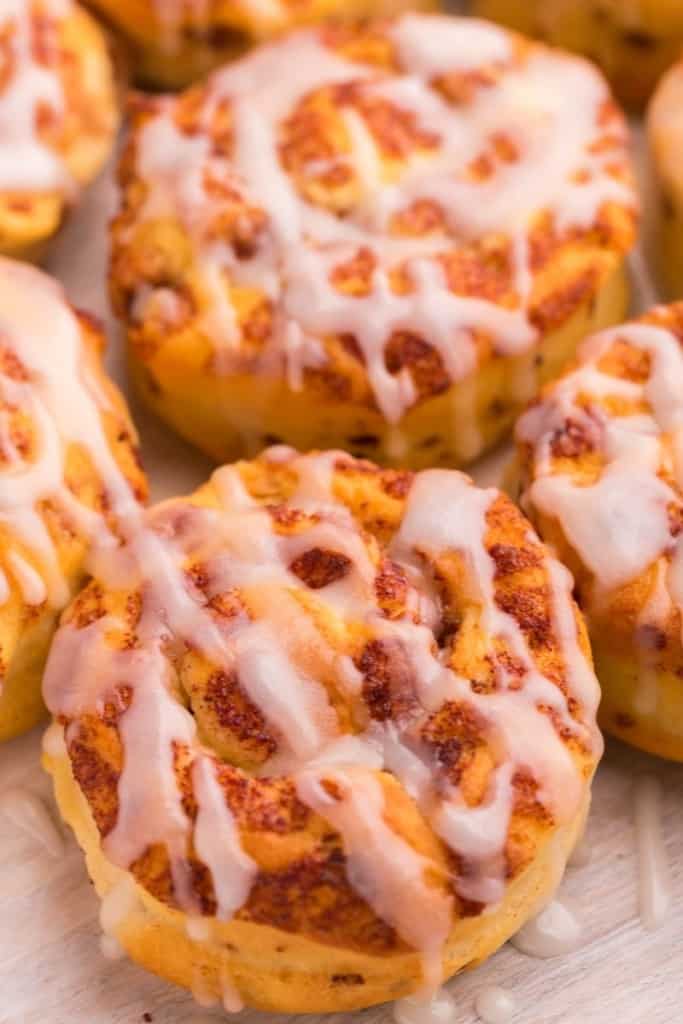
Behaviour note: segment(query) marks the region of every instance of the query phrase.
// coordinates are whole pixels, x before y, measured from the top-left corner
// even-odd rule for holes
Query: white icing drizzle
[[[238,831],[222,790],[213,773],[213,766],[204,758],[196,762],[194,776],[194,790],[200,807],[195,827],[195,847],[200,858],[211,871],[216,889],[217,915],[219,919],[228,920],[246,901],[258,867],[241,847]]]
[[[42,745],[43,752],[49,757],[58,759],[65,757],[67,752],[64,737],[64,731],[62,726],[56,722],[52,722],[47,728],[43,734]]]
[[[683,608],[683,560],[681,540],[672,533],[670,510],[681,508],[680,489],[683,484],[683,464],[680,457],[683,434],[683,351],[677,337],[664,326],[643,322],[635,322],[598,334],[583,344],[578,367],[555,384],[545,399],[522,416],[517,427],[517,441],[532,448],[532,479],[523,500],[536,511],[559,521],[565,536],[595,581],[591,601],[601,601],[606,594],[632,581],[654,565],[655,583],[638,621],[638,636],[643,638],[640,692],[636,699],[643,714],[655,713],[656,699],[650,674],[655,653],[647,647],[649,627],[663,627],[674,605]],[[599,454],[603,463],[595,482],[587,484],[553,462],[553,440],[569,426],[580,431]],[[649,355],[650,372],[644,383],[623,380],[600,370],[599,363],[617,340]],[[601,402],[613,397],[628,403],[625,413],[611,413]],[[665,474],[673,477],[673,484],[666,481]]]
[[[102,933],[99,940],[101,954],[108,960],[116,961],[125,957],[125,949],[119,938],[118,933],[121,925],[132,915],[141,909],[141,904],[132,875],[125,874],[113,884],[101,899],[99,915],[99,922]]]
[[[571,953],[580,947],[582,940],[582,926],[570,908],[565,904],[555,899],[544,908],[539,914],[524,925],[509,941],[518,951],[535,958],[546,959]]]
[[[125,874],[106,892],[101,901],[99,916],[99,921],[103,935],[116,939],[119,926],[140,908],[140,901],[137,894],[135,882],[130,875]]]
[[[34,606],[40,605],[47,600],[47,591],[43,579],[30,563],[16,551],[10,550],[7,555],[7,561],[27,605]]]
[[[0,792],[0,813],[10,820],[15,826],[29,835],[54,857],[62,857],[64,850],[64,840],[42,800],[30,791],[20,787],[13,787]]]
[[[513,52],[510,36],[498,27],[474,20],[407,14],[389,23],[386,31],[397,52],[401,71],[391,73],[337,56],[315,31],[299,32],[224,69],[209,80],[198,130],[186,135],[174,121],[174,100],[163,99],[136,139],[137,174],[148,189],[137,222],[177,217],[191,240],[209,308],[200,326],[216,347],[216,372],[227,373],[239,363],[240,335],[229,293],[229,285],[259,287],[275,307],[274,330],[262,358],[262,369],[283,371],[293,389],[302,388],[304,369],[326,361],[325,338],[351,334],[359,345],[377,405],[390,424],[398,423],[417,398],[408,369],[392,375],[385,365],[385,346],[396,332],[410,332],[426,340],[438,353],[450,377],[457,381],[475,372],[478,360],[476,332],[491,336],[496,354],[523,354],[538,337],[529,315],[534,278],[526,236],[532,221],[546,210],[559,231],[588,229],[607,201],[635,207],[633,191],[615,178],[610,168],[625,158],[626,127],[617,117],[606,132],[600,121],[610,94],[599,74],[577,59],[539,48],[522,61]],[[281,126],[311,91],[353,82],[357,100],[341,103],[339,115],[349,151],[330,158],[328,166],[351,168],[359,196],[343,217],[307,201],[283,166],[278,149]],[[464,243],[475,242],[493,233],[509,237],[514,300],[503,304],[451,291],[441,258]],[[409,160],[397,181],[385,181],[379,143],[360,101],[390,103],[435,141],[432,149]],[[211,226],[222,205],[206,186],[211,177],[226,182],[250,205],[260,205],[268,220],[251,253],[237,258],[228,244],[216,240]],[[422,238],[401,239],[391,232],[395,216],[424,200],[436,203],[444,213],[445,228]],[[500,74],[465,103],[449,104],[431,83],[435,76],[493,68]],[[333,285],[333,271],[363,250],[375,261],[368,295],[345,295]],[[214,113],[225,102],[231,106],[234,142],[230,159],[215,152],[209,133]],[[490,177],[475,181],[469,170],[472,161],[485,154],[493,161]],[[145,283],[134,305],[136,321],[144,320],[151,292]],[[411,287],[404,295],[392,285],[392,274],[400,268]],[[507,139],[514,155],[507,161],[495,153],[495,140]],[[310,160],[304,173],[317,170]]]
[[[0,189],[22,191],[30,189],[46,191],[73,187],[63,157],[40,138],[38,127],[40,112],[47,110],[55,117],[62,117],[65,101],[60,77],[54,69],[41,62],[36,53],[35,20],[46,16],[59,22],[69,17],[72,11],[70,0],[41,0],[40,5],[31,0],[3,0],[0,16],[0,26],[3,36],[8,33],[8,63],[10,70],[0,94]]]
[[[198,917],[187,917],[185,924],[186,935],[192,940],[199,943],[208,943],[211,937],[211,924],[207,919]]]
[[[475,1002],[475,1010],[482,1024],[506,1024],[515,1012],[516,1006],[514,998],[508,991],[496,986],[492,986],[482,990],[477,996]]]
[[[640,918],[644,928],[651,931],[659,927],[671,910],[671,888],[668,858],[662,836],[662,787],[659,779],[651,775],[644,775],[636,780],[634,788],[634,817],[638,855],[639,893]]]
[[[396,834],[383,819],[384,797],[377,779],[362,769],[325,769],[301,772],[297,778],[297,792],[302,801],[331,823],[343,838],[349,878],[356,889],[382,920],[388,922],[409,945],[423,952],[424,962],[425,986],[430,993],[440,984],[442,974],[441,952],[450,930],[452,910],[451,899],[440,889],[427,883],[424,876],[429,862],[417,854],[410,844]],[[325,788],[321,780],[336,787],[334,797]],[[410,903],[403,895],[408,892],[413,894]]]

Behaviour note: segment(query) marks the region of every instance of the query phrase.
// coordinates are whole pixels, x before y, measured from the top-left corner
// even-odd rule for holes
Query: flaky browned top
[[[408,14],[392,21],[296,33],[228,67],[179,97],[140,101],[121,168],[122,205],[113,230],[112,292],[136,353],[158,378],[180,365],[214,375],[263,372],[286,375],[292,387],[374,406],[391,421],[497,356],[524,352],[595,293],[633,240],[635,206],[623,118],[596,70],[577,59],[544,48],[480,21]]]
[[[445,470],[414,474],[386,470],[335,452],[304,456],[276,447],[252,462],[222,468],[193,497],[165,502],[149,513],[146,538],[136,540],[140,568],[94,579],[70,607],[53,649],[45,686],[49,708],[63,725],[73,772],[96,820],[104,851],[161,901],[191,912],[271,925],[325,943],[375,953],[424,947],[425,911],[438,947],[456,920],[498,900],[556,828],[575,814],[600,751],[593,720],[598,696],[583,625],[570,597],[570,583],[511,502],[497,491],[479,491],[463,475]],[[480,841],[468,840],[470,815],[481,815]],[[403,890],[396,912],[380,897]],[[244,881],[227,899],[226,878]]]

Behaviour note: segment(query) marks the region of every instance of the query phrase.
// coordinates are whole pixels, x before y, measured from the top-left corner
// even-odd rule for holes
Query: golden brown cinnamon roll
[[[471,9],[482,17],[491,18],[520,31],[538,36],[549,43],[577,51],[595,61],[602,67],[620,99],[631,106],[643,107],[661,75],[678,57],[683,47],[683,7],[679,0],[639,0],[635,4],[622,0],[527,0],[523,3],[512,0],[473,0]]]
[[[106,528],[112,491],[106,480],[115,477],[117,488],[124,485],[131,501],[145,495],[145,481],[136,458],[136,435],[121,396],[105,374],[102,365],[103,337],[93,320],[70,309],[57,283],[30,267],[0,258],[0,741],[11,737],[33,726],[45,712],[40,692],[42,670],[59,614],[82,585],[91,538]]]
[[[279,446],[250,461],[222,468],[192,497],[164,502],[123,531],[124,545],[101,564],[67,613],[51,651],[44,692],[55,721],[48,734],[45,759],[63,816],[76,832],[102,903],[101,925],[139,964],[194,992],[200,1002],[295,1012],[352,1010],[426,989],[492,953],[551,895],[584,819],[601,742],[594,720],[598,691],[582,620],[571,599],[569,574],[550,556],[519,511],[497,490],[479,490],[457,471],[387,471],[338,451],[303,456]]]
[[[683,61],[670,69],[660,82],[648,109],[647,124],[651,154],[659,188],[660,211],[657,242],[661,279],[673,299],[683,297]]]
[[[91,17],[70,0],[7,0],[0,11],[0,254],[32,259],[40,256],[47,240],[56,232],[67,210],[75,200],[79,190],[96,176],[110,153],[118,125],[117,97],[106,39]]]
[[[339,447],[397,465],[460,465],[499,441],[537,385],[557,374],[588,327],[606,325],[625,312],[624,256],[633,239],[636,202],[626,155],[626,126],[599,74],[581,60],[542,48],[490,25],[464,19],[410,15],[360,28],[309,30],[262,49],[178,98],[164,97],[141,104],[121,168],[122,205],[113,229],[112,295],[127,330],[132,373],[146,401],[179,432],[221,462],[281,440],[301,449]]]
[[[582,347],[575,367],[549,387],[517,424],[521,502],[545,539],[574,573],[579,602],[587,616],[597,671],[602,688],[601,723],[604,729],[647,751],[683,761],[683,652],[681,641],[683,503],[681,499],[683,436],[683,304],[657,307],[641,319],[590,338]]]
[[[241,55],[250,48],[296,27],[329,19],[344,20],[393,15],[406,10],[430,10],[440,6],[440,0],[264,0],[136,0],[89,0],[90,5],[120,31],[128,42],[133,66],[139,80],[148,85],[172,89],[189,85],[210,71]]]

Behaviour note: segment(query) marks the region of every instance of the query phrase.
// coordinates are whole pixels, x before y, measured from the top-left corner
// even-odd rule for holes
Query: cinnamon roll
[[[221,462],[283,441],[301,449],[340,447],[397,466],[457,465],[473,459],[501,438],[538,384],[559,373],[585,328],[610,323],[625,310],[624,254],[632,243],[636,202],[628,166],[625,124],[599,74],[578,58],[555,53],[485,23],[449,17],[410,15],[353,29],[311,29],[264,48],[179,97],[145,101],[138,110],[121,170],[122,202],[114,227],[111,284],[114,305],[127,330],[132,374],[146,402],[182,434]]]
[[[659,215],[657,227],[657,251],[662,282],[672,298],[683,298],[683,60],[670,69],[660,82],[648,109],[647,124],[652,161],[659,188]]]
[[[517,425],[519,487],[523,504],[546,541],[574,574],[578,600],[587,617],[598,676],[602,687],[601,724],[605,730],[649,752],[683,761],[683,724],[681,614],[683,599],[683,502],[681,498],[683,437],[683,304],[657,307],[640,319],[591,338],[582,346],[577,363],[530,408]]]
[[[136,458],[136,435],[122,398],[105,374],[102,365],[103,337],[91,317],[71,311],[57,283],[29,266],[0,258],[0,740],[7,739],[33,726],[45,712],[40,690],[43,666],[59,614],[83,584],[91,536],[104,530],[109,520],[110,476],[133,502],[145,494],[145,481]]]
[[[678,0],[647,0],[631,4],[623,0],[528,0],[524,4],[513,0],[473,0],[471,7],[480,16],[493,19],[520,31],[538,36],[551,44],[574,50],[597,62],[604,70],[621,100],[631,106],[639,108],[645,104],[660,76],[678,57],[683,46],[683,8]]]
[[[121,33],[127,42],[132,65],[140,81],[152,86],[174,89],[189,85],[210,71],[241,55],[250,48],[296,27],[329,19],[348,20],[372,16],[388,16],[409,9],[431,10],[441,5],[439,0],[264,0],[124,0],[118,3],[113,0],[89,0],[90,5]]]
[[[598,695],[584,625],[571,597],[569,573],[550,556],[520,512],[497,490],[481,490],[456,471],[385,471],[338,451],[303,455],[278,446],[251,461],[223,467],[193,496],[161,503],[122,531],[122,546],[99,561],[91,581],[66,612],[52,648],[45,679],[45,696],[54,719],[46,741],[45,765],[53,775],[60,811],[78,837],[102,905],[101,923],[109,939],[147,969],[191,990],[201,1003],[292,1012],[346,1011],[432,989],[444,978],[487,957],[551,895],[584,819],[601,740],[594,721]]]
[[[112,65],[105,36],[88,14],[70,0],[5,0],[0,11],[0,254],[31,259],[41,256],[47,240],[54,234],[82,188],[96,176],[110,153],[118,126],[118,107]]]

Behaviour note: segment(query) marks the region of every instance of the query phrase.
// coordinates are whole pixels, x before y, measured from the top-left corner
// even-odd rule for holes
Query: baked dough
[[[653,97],[648,111],[647,124],[650,147],[659,188],[660,213],[656,240],[661,279],[671,298],[683,298],[683,61],[672,67],[662,79]]]
[[[601,725],[607,731],[647,751],[683,761],[683,654],[681,638],[683,502],[681,498],[683,437],[683,304],[657,307],[641,319],[591,338],[582,347],[577,363],[518,421],[519,485],[523,505],[545,539],[575,575],[578,600],[587,616],[598,677],[602,686]]]
[[[473,0],[472,9],[483,17],[491,18],[520,31],[537,36],[552,44],[575,50],[596,61],[604,70],[620,99],[631,107],[643,107],[661,75],[678,57],[683,47],[683,6],[678,0],[527,0]]]
[[[89,0],[91,6],[109,21],[127,40],[132,67],[141,83],[173,90],[191,84],[213,69],[239,56],[252,47],[295,27],[328,19],[357,19],[370,16],[387,16],[409,9],[429,10],[440,6],[439,0],[121,0]]]
[[[286,442],[302,450],[337,447],[396,466],[458,465],[471,460],[501,439],[539,385],[559,372],[585,332],[625,316],[624,256],[632,243],[637,204],[628,163],[626,126],[600,75],[579,58],[560,54],[475,20],[413,14],[360,28],[309,30],[263,48],[179,97],[142,100],[120,171],[123,202],[114,226],[111,285],[114,307],[126,326],[132,375],[144,399],[169,424],[220,462],[256,453],[269,443]]]
[[[57,283],[35,269],[0,257],[0,740],[6,740],[32,727],[45,713],[40,688],[43,666],[59,614],[82,585],[90,538],[106,524],[108,493],[102,475],[116,466],[116,479],[128,479],[131,492],[142,498],[146,485],[136,457],[136,435],[121,397],[102,367],[103,337],[94,320],[71,311]]]
[[[571,599],[569,573],[550,557],[514,504],[496,490],[481,490],[456,471],[387,471],[338,451],[303,455],[279,446],[251,461],[221,468],[192,497],[164,502],[123,533],[129,541],[73,602],[54,641],[44,691],[54,719],[44,747],[61,812],[78,837],[102,904],[101,925],[141,966],[193,991],[200,1002],[292,1012],[347,1011],[426,990],[489,955],[552,895],[584,819],[601,740],[594,723],[598,694],[583,622]]]
[[[79,190],[96,176],[111,151],[118,126],[118,106],[112,66],[104,33],[88,14],[70,0],[4,0],[0,14],[0,234],[0,254],[35,260],[43,254],[46,241],[56,232]]]

